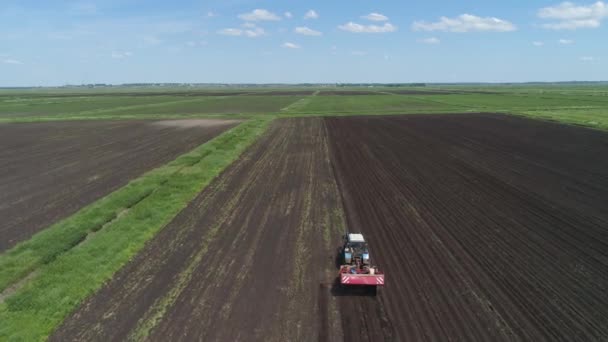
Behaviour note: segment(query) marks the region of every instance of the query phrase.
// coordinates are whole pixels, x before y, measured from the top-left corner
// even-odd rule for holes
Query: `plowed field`
[[[608,340],[608,158],[608,135],[600,132],[500,115],[468,115],[464,116],[416,116],[381,118],[333,118],[327,120],[336,171],[343,194],[348,225],[351,230],[363,231],[370,242],[375,262],[385,268],[388,284],[376,303],[367,298],[355,298],[341,305],[341,314],[351,321],[358,321],[357,312],[373,318],[385,310],[391,327],[380,331],[378,326],[359,324],[343,327],[349,341],[373,335],[369,340],[392,339],[403,341],[437,340],[484,341],[515,340],[538,341]]]
[[[330,286],[320,286],[323,282],[334,280],[335,243],[343,230],[340,201],[330,164],[327,138],[322,119],[277,120],[262,139],[216,181],[204,191],[129,264],[100,291],[71,316],[52,338],[57,341],[78,340],[123,340],[127,338],[146,339],[158,341],[301,341],[314,340],[321,330],[325,336],[340,336],[340,326],[337,318],[337,305],[329,292]]]
[[[85,121],[47,123],[0,124],[0,252],[5,250],[30,237],[37,232],[124,185],[130,180],[149,170],[162,165],[214,137],[223,131],[235,125],[237,121],[203,120],[187,120],[183,121],[145,122],[117,121],[113,122]]]
[[[130,338],[147,340],[264,341],[445,341],[541,341],[608,340],[608,161],[608,135],[602,132],[508,116],[484,114],[457,115],[276,120],[264,137],[195,199],[180,215],[154,238],[137,257],[67,319],[51,340],[119,340]],[[346,291],[331,285],[336,275],[336,251],[345,228],[364,233],[370,244],[372,259],[385,271],[387,286],[376,295]]]

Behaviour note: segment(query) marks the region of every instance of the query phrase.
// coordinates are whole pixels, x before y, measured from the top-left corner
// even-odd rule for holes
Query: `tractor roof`
[[[362,234],[348,234],[348,238],[349,242],[365,242],[364,238]]]

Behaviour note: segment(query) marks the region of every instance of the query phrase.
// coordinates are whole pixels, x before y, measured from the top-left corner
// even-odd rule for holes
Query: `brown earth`
[[[50,339],[57,341],[82,340],[123,340],[129,338],[160,341],[310,341],[341,335],[336,300],[330,293],[331,283],[335,277],[335,243],[344,230],[340,200],[330,163],[327,136],[322,119],[290,119],[275,121],[267,133],[234,164],[208,187],[103,288],[69,317]]]
[[[346,118],[327,118],[335,170],[343,196],[349,230],[363,231],[370,243],[372,257],[386,271],[387,286],[376,300],[352,297],[340,303],[343,323],[360,320],[359,312],[365,313],[372,323],[344,327],[345,334],[354,330],[348,340],[388,340],[411,341],[431,340],[488,341],[512,340],[541,341],[608,341],[608,176],[608,135],[602,132],[508,116],[479,115]],[[378,321],[376,312],[385,313],[388,321]]]
[[[151,340],[260,341],[419,341],[423,340],[500,341],[608,340],[608,198],[608,135],[602,132],[508,116],[483,114],[277,120],[264,137],[194,200],[179,216],[153,239],[137,257],[67,319],[50,339],[57,341],[143,339]],[[370,242],[372,258],[386,272],[387,286],[376,296],[369,292],[348,291],[332,285],[336,270],[336,251],[344,228],[342,206],[350,231],[362,231]]]
[[[201,120],[188,120],[185,125],[174,120],[166,122],[133,122],[121,121],[111,122],[85,121],[17,124],[0,124],[0,218],[0,252],[5,250],[30,237],[34,234],[126,184],[130,180],[149,170],[162,165],[214,137],[223,131],[235,125],[237,121]]]

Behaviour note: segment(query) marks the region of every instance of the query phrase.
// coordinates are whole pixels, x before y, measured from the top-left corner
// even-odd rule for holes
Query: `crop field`
[[[4,94],[0,93],[0,119],[10,119],[33,120],[37,118],[73,119],[80,118],[111,119],[115,117],[134,118],[150,116],[177,117],[195,114],[203,115],[208,114],[263,114],[279,112],[283,108],[312,92],[289,92],[285,93],[273,92],[265,93],[261,92],[249,93],[242,92],[228,93],[209,92],[203,93],[185,93],[181,94],[169,93],[151,93],[133,94],[129,97],[121,94],[114,95],[105,93],[97,94],[49,94],[44,96],[27,94]]]
[[[150,122],[109,121],[100,122],[88,121],[0,125],[0,200],[2,204],[0,208],[0,236],[0,253],[21,241],[26,240],[39,231],[68,216],[83,207],[119,188],[145,172],[168,162],[219,134],[237,123],[232,121],[212,120],[192,120],[183,122],[168,121]]]
[[[607,152],[608,136],[587,130],[498,115],[476,114],[463,116],[434,116],[291,119],[278,121],[253,149],[193,202],[144,251],[99,292],[72,314],[55,334],[53,340],[80,339],[169,338],[173,340],[234,340],[248,336],[256,340],[298,340],[308,336],[343,336],[345,340],[407,340],[444,339],[479,340],[602,339],[608,337],[608,297],[603,289],[608,283],[608,232],[607,189],[608,163],[594,161],[596,155]],[[335,247],[344,227],[340,197],[344,199],[346,227],[368,235],[376,262],[384,267],[390,278],[379,297],[332,295]]]
[[[408,114],[496,112],[520,115],[604,129],[608,129],[608,87],[521,86],[513,87],[436,86],[398,88],[388,87],[366,88],[288,88],[266,89],[250,88],[238,89],[138,88],[134,87],[103,89],[0,90],[0,122],[25,122],[67,120],[200,118],[231,118],[244,119],[262,116],[308,116]]]
[[[432,113],[436,112],[457,111],[458,107],[453,105],[429,101],[410,96],[388,95],[384,93],[378,93],[374,95],[353,95],[348,95],[324,96],[320,95],[312,97],[308,103],[304,106],[299,108],[295,113],[306,114],[322,113],[345,114],[367,114],[371,112],[377,112],[388,114],[425,112]]]
[[[178,101],[182,99],[178,97],[158,96],[148,96],[144,97],[138,96],[124,96],[120,95],[110,96],[87,96],[80,94],[74,94],[70,96],[59,96],[55,94],[46,96],[33,96],[24,94],[14,95],[3,94],[0,98],[0,117],[12,117],[53,115],[64,114],[87,111],[102,111],[114,107],[121,107],[147,105],[172,101]]]
[[[149,88],[0,90],[0,278],[0,340],[295,341],[419,341],[608,340],[608,158],[608,91],[606,87],[516,86],[433,86],[417,87]],[[374,262],[386,273],[386,286],[378,291],[353,291],[336,285],[341,239],[346,231],[364,233]]]
[[[151,113],[154,114],[172,114],[176,113],[183,114],[260,114],[277,112],[281,109],[300,99],[300,96],[285,95],[263,96],[254,95],[256,96],[213,97],[204,97],[196,99],[156,105],[152,107],[144,107],[120,109],[113,110],[110,114],[115,115],[138,115]]]
[[[54,335],[52,340],[119,340],[128,338],[158,340],[254,340],[269,341],[306,340],[319,330],[318,301],[321,292],[320,283],[330,281],[335,271],[332,252],[343,230],[339,196],[329,161],[329,147],[322,119],[290,119],[275,122],[264,137],[212,185],[203,192],[126,267],[108,284],[70,316]],[[336,315],[336,304],[326,296],[328,315]],[[332,325],[330,329],[339,329],[340,325]]]
[[[394,118],[334,118],[327,121],[336,173],[341,187],[349,229],[364,232],[369,238],[376,260],[387,271],[387,286],[379,301],[364,299],[345,302],[342,312],[356,312],[368,320],[375,319],[378,305],[386,314],[391,327],[381,331],[367,332],[364,324],[345,327],[349,340],[374,334],[398,340],[463,340],[470,341],[529,340],[604,340],[608,338],[608,209],[608,161],[596,157],[608,153],[608,136],[604,133],[499,115],[468,115],[464,116],[417,116]]]

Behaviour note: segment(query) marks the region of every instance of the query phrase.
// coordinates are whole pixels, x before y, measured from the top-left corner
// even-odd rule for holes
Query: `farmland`
[[[210,139],[238,123],[229,121],[197,120],[181,124],[169,121],[161,122],[99,122],[85,121],[0,125],[0,143],[2,147],[0,177],[0,199],[3,204],[0,208],[0,233],[3,238],[0,242],[0,252],[13,246],[18,242],[29,239],[35,233],[72,214],[83,207],[121,187],[141,174],[164,164]],[[130,167],[119,167],[126,164]]]
[[[10,93],[0,94],[0,121],[35,121],[43,118],[47,120],[88,118],[101,119],[125,118],[130,119],[157,117],[163,118],[172,117],[182,118],[191,115],[261,114],[278,112],[284,107],[311,93],[307,92],[280,93],[274,92],[221,92],[188,92],[182,93],[174,92],[162,93],[148,92],[140,93],[136,92],[127,97],[121,94],[101,93],[75,93],[69,94],[59,93],[38,94]]]
[[[476,87],[439,86],[398,88],[282,88],[216,89],[0,90],[0,192],[2,216],[0,267],[0,340],[55,340],[317,340],[321,341],[434,340],[608,340],[608,210],[608,162],[602,158],[608,151],[608,91],[600,87]],[[362,231],[369,242],[373,261],[386,272],[387,286],[377,293],[351,293],[335,285],[340,236],[349,231]]]
[[[490,115],[327,119],[337,176],[343,193],[348,226],[369,236],[377,262],[390,271],[391,279],[379,304],[363,300],[358,303],[347,303],[344,311],[374,312],[374,305],[384,306],[393,330],[388,332],[398,340],[570,340],[602,340],[607,338],[608,297],[604,289],[608,282],[608,213],[604,204],[608,201],[608,163],[595,157],[608,152],[608,137],[601,133],[505,116]],[[355,330],[352,337],[366,334]]]
[[[202,193],[125,268],[107,285],[70,317],[54,336],[53,340],[80,339],[88,340],[137,338],[187,340],[202,338],[206,340],[233,340],[249,338],[268,341],[301,340],[318,330],[317,299],[321,292],[319,284],[330,280],[333,273],[332,252],[344,228],[340,216],[335,214],[340,202],[329,162],[329,147],[322,120],[289,119],[275,122],[264,137],[219,179]],[[97,329],[88,329],[93,323]]]

